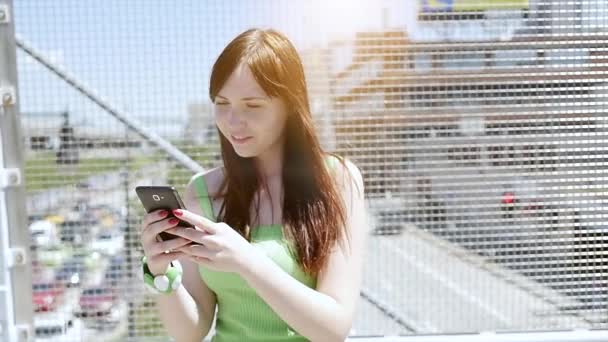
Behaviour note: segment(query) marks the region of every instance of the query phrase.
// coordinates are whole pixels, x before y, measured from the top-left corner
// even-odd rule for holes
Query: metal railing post
[[[19,99],[18,92],[14,17],[12,5],[12,0],[0,0],[0,244],[2,253],[0,253],[0,341],[34,341],[31,268],[28,256],[30,241],[27,225],[23,169],[23,146],[19,113]]]

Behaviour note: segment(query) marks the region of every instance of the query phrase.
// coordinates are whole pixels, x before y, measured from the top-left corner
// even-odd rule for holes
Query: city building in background
[[[359,32],[349,46],[351,62],[332,76],[331,88],[333,119],[338,151],[356,161],[363,172],[378,235],[400,233],[410,223],[474,251],[579,300],[563,310],[577,313],[596,323],[604,319],[592,310],[608,303],[608,298],[590,300],[589,294],[606,291],[601,284],[604,254],[580,256],[573,254],[583,248],[599,248],[607,242],[608,226],[601,217],[608,213],[602,175],[606,167],[598,164],[607,151],[599,139],[608,135],[605,109],[607,86],[605,75],[608,53],[605,49],[606,32],[578,30],[574,36],[562,34],[573,31],[566,25],[580,27],[585,14],[580,4],[561,5],[544,2],[510,1],[421,1],[417,23],[412,33],[393,29],[371,32]],[[553,271],[539,272],[536,264],[524,264],[529,259],[553,263]],[[342,42],[335,55],[348,51]],[[584,177],[574,175],[582,168],[588,170]],[[577,274],[570,278],[560,279],[560,273]],[[582,190],[567,193],[573,187]],[[572,23],[571,13],[577,13]]]

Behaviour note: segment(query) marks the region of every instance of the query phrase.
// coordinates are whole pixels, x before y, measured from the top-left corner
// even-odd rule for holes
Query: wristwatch
[[[180,263],[177,261],[172,262],[164,274],[154,275],[151,272],[147,264],[147,258],[145,255],[142,259],[143,279],[144,283],[149,290],[154,293],[161,293],[168,294],[181,287],[183,270]]]

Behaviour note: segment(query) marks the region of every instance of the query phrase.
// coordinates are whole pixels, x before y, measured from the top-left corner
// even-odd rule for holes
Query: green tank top
[[[217,312],[215,334],[212,339],[213,342],[233,341],[262,341],[266,342],[279,341],[307,341],[307,339],[291,329],[239,275],[235,273],[220,272],[199,266],[199,272],[208,287],[216,294],[217,304]],[[251,229],[251,244],[262,251],[272,260],[286,272],[298,281],[311,288],[316,288],[316,279],[305,273],[290,248],[291,244],[283,235],[283,225],[263,225]],[[201,208],[205,217],[216,222],[206,183],[202,175],[194,179],[196,191],[200,199]],[[333,156],[327,159],[328,167],[333,167],[337,161]]]

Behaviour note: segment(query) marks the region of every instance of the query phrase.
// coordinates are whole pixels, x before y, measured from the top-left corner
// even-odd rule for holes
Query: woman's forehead
[[[268,98],[261,86],[257,82],[248,65],[240,64],[229,77],[218,94],[218,96],[229,98],[247,98],[251,97]]]

